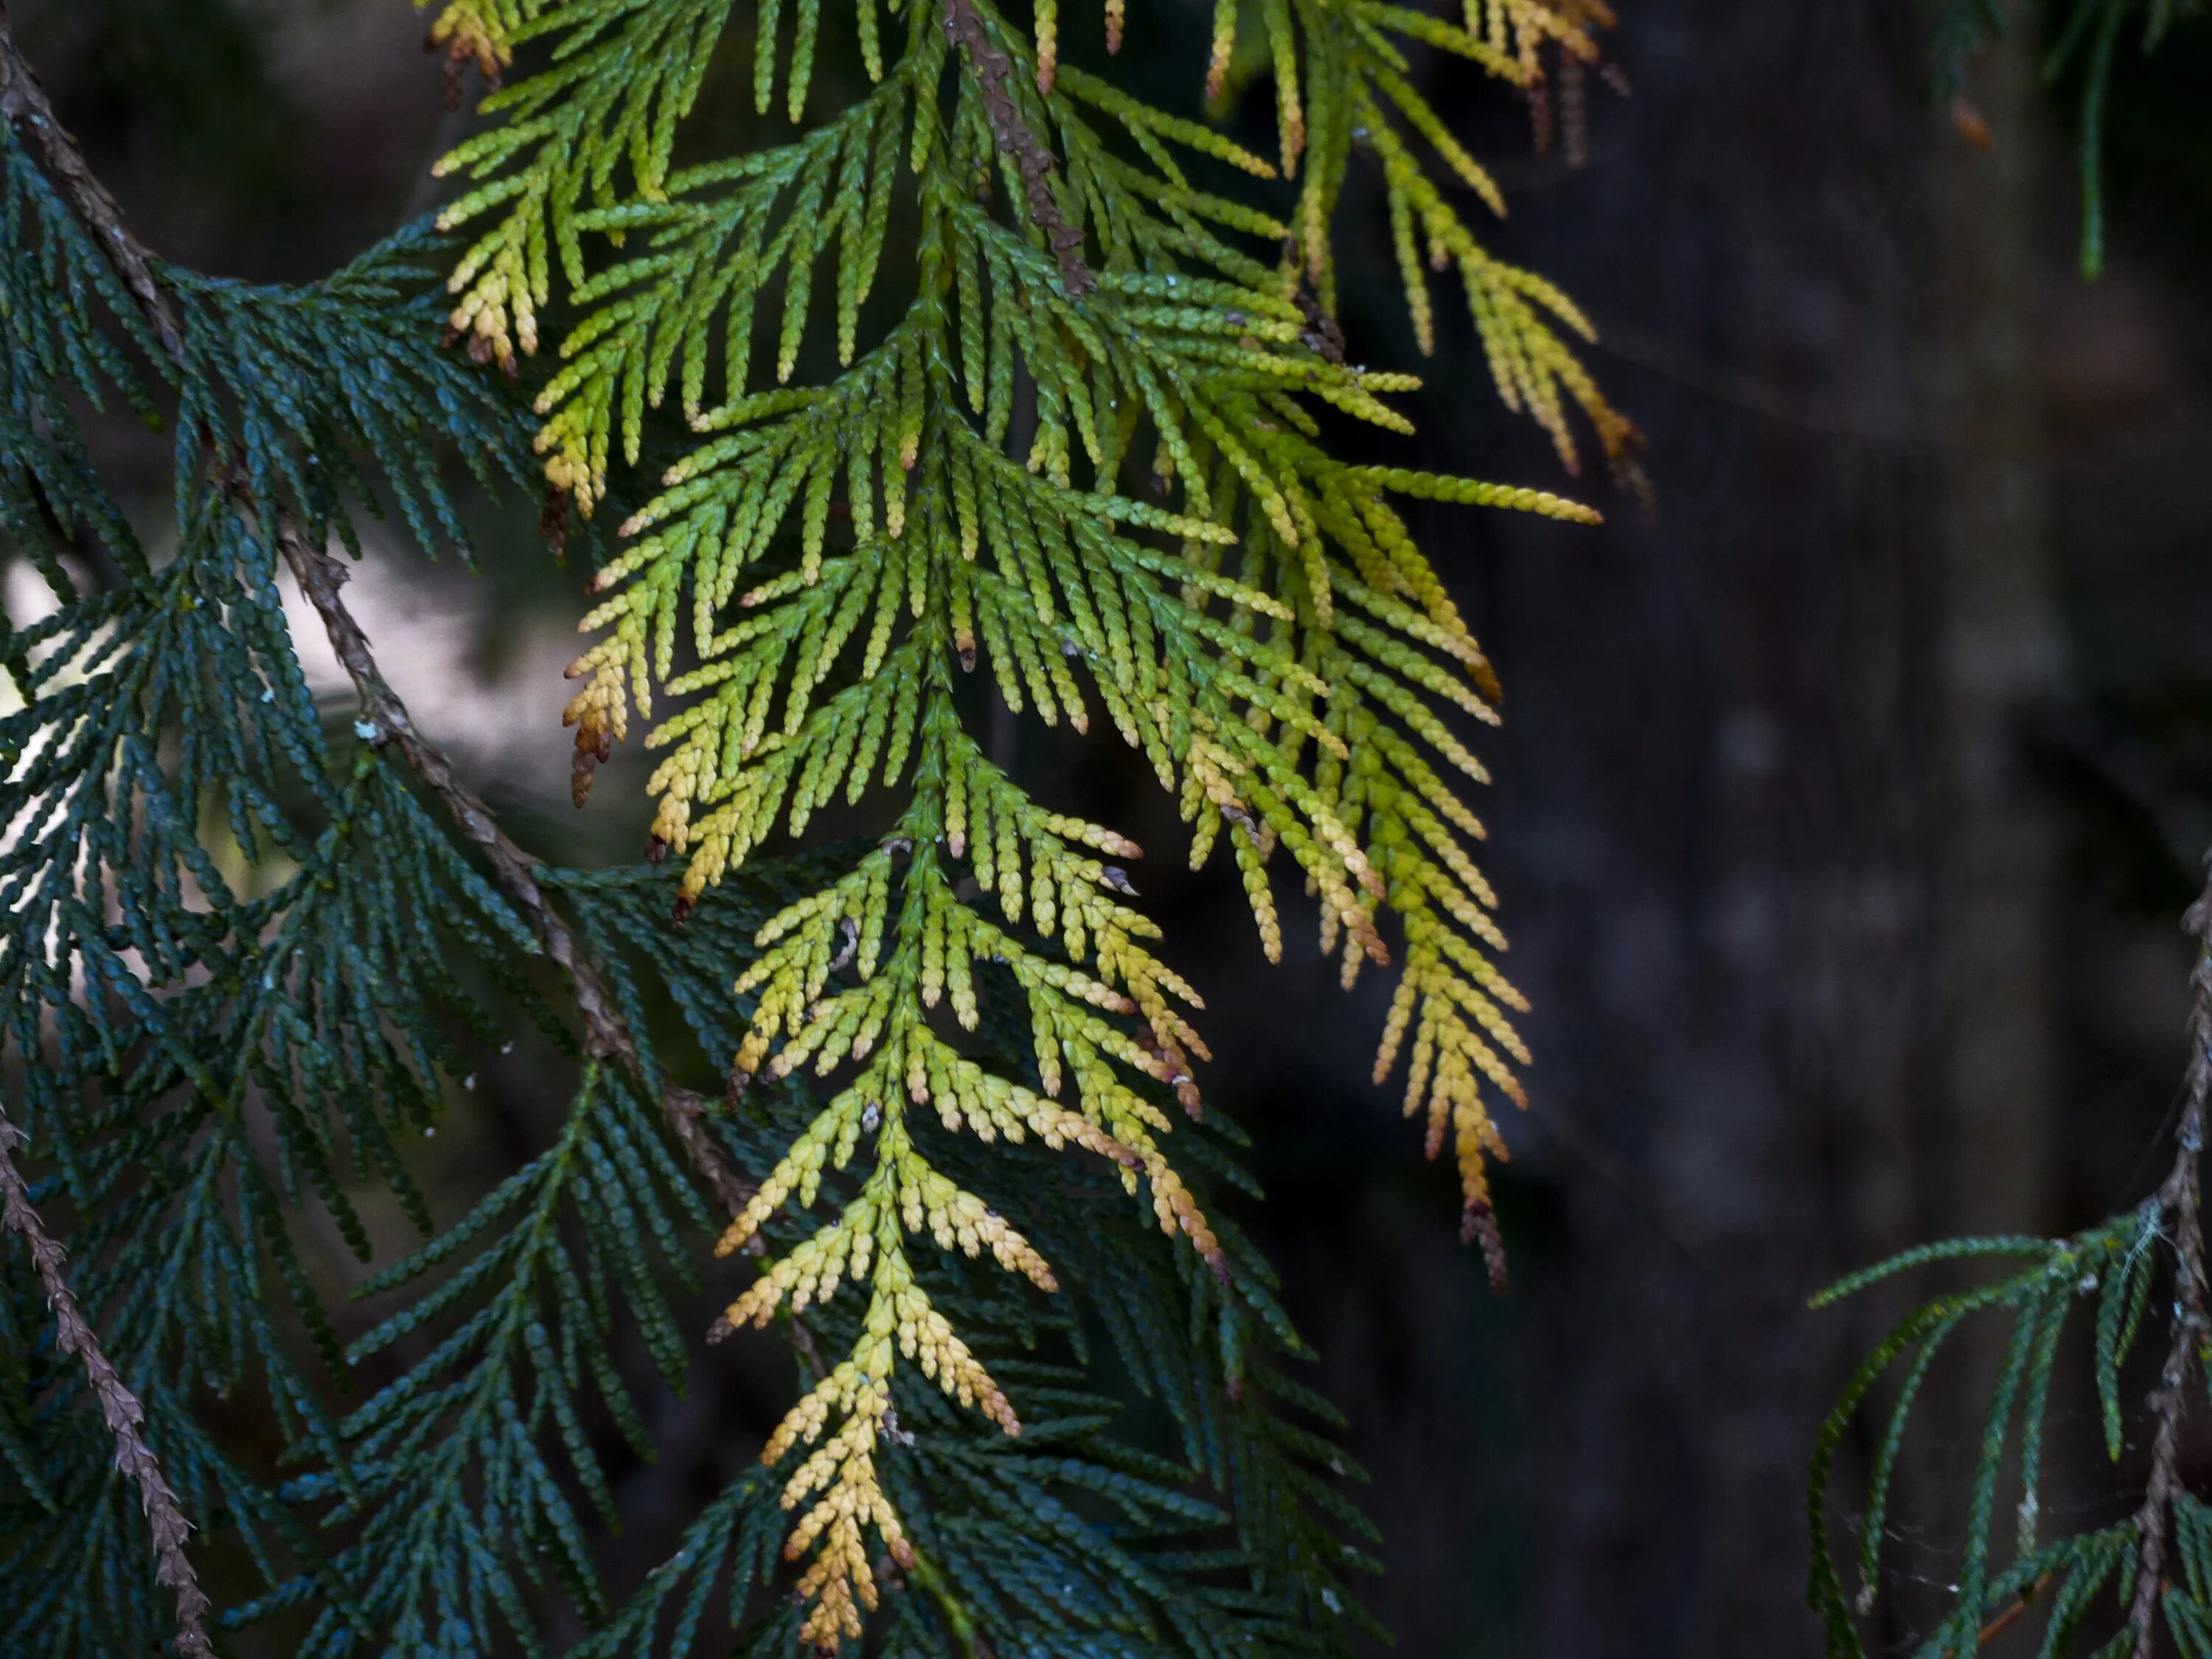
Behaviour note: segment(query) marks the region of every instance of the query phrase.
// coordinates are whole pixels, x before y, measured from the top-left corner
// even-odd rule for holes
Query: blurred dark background
[[[2176,925],[2212,826],[2212,45],[2186,25],[2148,66],[2124,50],[2111,130],[2112,257],[2099,284],[2075,274],[2072,94],[2038,85],[2036,20],[2025,11],[1966,88],[1989,143],[1927,99],[1926,12],[1903,0],[1626,0],[1610,43],[1632,95],[1593,89],[1586,163],[1534,151],[1526,108],[1461,66],[1424,65],[1433,95],[1512,197],[1492,251],[1545,271],[1584,303],[1605,335],[1590,366],[1648,435],[1656,517],[1598,477],[1570,482],[1540,436],[1500,408],[1448,292],[1413,464],[1573,491],[1608,509],[1601,531],[1439,511],[1420,526],[1506,683],[1508,724],[1487,741],[1489,850],[1538,1062],[1501,1194],[1516,1284],[1498,1300],[1455,1236],[1453,1186],[1367,1075],[1383,988],[1345,1000],[1309,945],[1267,970],[1231,879],[1183,872],[1173,813],[1120,754],[1006,737],[1046,798],[1128,828],[1154,852],[1138,878],[1209,1009],[1210,1092],[1254,1131],[1268,1203],[1249,1209],[1368,1468],[1389,1569],[1372,1599],[1407,1656],[1666,1659],[1817,1652],[1803,1604],[1803,1463],[1816,1425],[1880,1310],[1808,1314],[1806,1295],[1839,1271],[1911,1241],[1964,1231],[2059,1231],[2099,1218],[2147,1191],[2181,1062],[2187,951]],[[174,259],[249,278],[310,277],[436,202],[427,164],[461,132],[404,0],[12,0],[19,33],[143,236]],[[357,591],[392,678],[534,846],[574,861],[635,857],[644,821],[635,776],[609,777],[585,816],[568,810],[561,709],[579,572],[555,569],[520,507],[480,578],[380,550]],[[632,1480],[624,1550],[641,1569],[712,1483],[750,1455],[790,1385],[770,1353],[723,1353],[659,1425],[672,1455]],[[1946,1583],[1945,1493],[1964,1486],[1974,1428],[1971,1352],[1960,1382],[1936,1384],[1892,1553],[1907,1579]],[[457,1194],[544,1121],[547,1080],[491,1071],[443,1157]],[[1365,362],[1415,361],[1384,238],[1353,223],[1346,237],[1346,328]],[[1186,0],[1158,19],[1133,7],[1125,66],[1161,102],[1194,103],[1205,19]],[[2075,1459],[2045,1510],[2085,1514],[2124,1501],[2125,1476]],[[163,446],[112,435],[111,459],[158,512]],[[750,100],[709,96],[702,143],[745,142]]]

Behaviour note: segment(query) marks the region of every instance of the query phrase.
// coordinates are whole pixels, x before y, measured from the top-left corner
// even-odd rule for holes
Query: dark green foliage
[[[112,270],[11,134],[0,145],[6,180],[5,477],[0,509],[12,546],[45,576],[58,607],[38,624],[0,633],[0,661],[22,707],[0,721],[1,899],[14,924],[0,947],[0,1076],[46,1175],[39,1201],[75,1215],[79,1292],[135,1390],[188,1513],[226,1519],[262,1570],[313,1557],[311,1534],[194,1418],[193,1396],[257,1393],[295,1445],[336,1447],[278,1304],[287,1301],[327,1358],[337,1349],[286,1222],[310,1193],[358,1249],[368,1241],[344,1194],[343,1162],[374,1173],[422,1215],[396,1152],[396,1136],[431,1115],[466,1005],[450,965],[472,952],[498,977],[527,937],[367,745],[333,754],[295,658],[265,534],[225,501],[206,458],[236,455],[268,501],[316,526],[338,515],[346,447],[385,458],[412,514],[459,522],[437,474],[438,438],[511,457],[515,424],[502,399],[409,342],[424,313],[371,303],[405,277],[406,238],[314,292],[290,295],[177,280],[189,350],[174,374]],[[37,1479],[0,1487],[0,1649],[40,1654],[112,1654],[164,1627],[136,1503],[110,1468],[112,1445],[75,1395],[82,1377],[53,1359],[35,1288],[13,1251],[3,1256],[13,1331],[9,1459]],[[74,389],[150,413],[156,392],[174,392],[178,454],[173,545],[149,552],[93,469],[70,401]],[[298,373],[300,354],[343,325],[363,375],[349,387]],[[255,367],[211,349],[228,340]]]
[[[1941,1614],[1914,1651],[1928,1659],[2033,1642],[2041,1659],[2149,1659],[2170,1641],[2187,1656],[2212,1655],[2207,1507],[2185,1488],[2184,1433],[2207,1400],[2207,1284],[2202,1225],[2202,1152],[2212,1086],[2212,892],[2183,920],[2197,946],[2184,1097],[2171,1138],[2174,1164],[2155,1194],[2134,1210],[2069,1238],[1966,1237],[1917,1247],[1846,1278],[1812,1300],[1823,1308],[1910,1271],[1971,1262],[1998,1275],[1933,1297],[1898,1319],[1854,1373],[1819,1435],[1808,1492],[1813,1561],[1808,1595],[1835,1659],[1864,1659],[1864,1623],[1893,1600],[1918,1613],[1929,1598],[1884,1552],[1896,1477],[1929,1380],[1948,1361],[1988,1389],[1970,1475],[1957,1497],[1964,1511],[1948,1584],[1923,1580],[1939,1593]],[[2198,0],[2053,0],[2045,13],[2044,80],[2078,100],[2081,270],[2093,278],[2102,268],[2106,238],[2106,145],[2124,64],[2160,51],[2177,23],[2202,14]],[[1949,0],[1936,13],[1931,96],[1952,100],[1962,131],[1973,135],[1968,62],[2004,31],[2007,13],[1990,0]],[[2043,1506],[2046,1466],[2063,1454],[2093,1459],[2100,1443],[2107,1463],[2126,1466],[2126,1517],[2109,1501],[2054,1540]],[[1865,1453],[1864,1493],[1847,1493],[1841,1507],[1858,1534],[1856,1587],[1847,1586],[1832,1547],[1832,1487],[1839,1462]],[[2082,1357],[2095,1402],[2096,1439],[2074,1447],[2055,1443],[2068,1424],[2051,1403]],[[2001,1323],[2002,1343],[1962,1356],[1960,1331]],[[2189,125],[2201,112],[2202,85],[2183,69]],[[2182,55],[2170,49],[2159,67],[2165,75]],[[2170,146],[2183,127],[2170,120],[2162,131]]]

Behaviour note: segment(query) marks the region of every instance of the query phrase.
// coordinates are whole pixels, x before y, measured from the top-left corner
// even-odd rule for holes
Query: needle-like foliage
[[[10,127],[0,146],[6,427],[0,522],[52,593],[42,617],[9,617],[0,638],[10,711],[0,723],[0,897],[12,924],[0,947],[0,1054],[12,1123],[46,1171],[29,1196],[76,1216],[79,1296],[145,1412],[151,1438],[188,1513],[227,1516],[258,1561],[313,1555],[308,1532],[274,1493],[232,1462],[194,1413],[194,1395],[259,1391],[289,1443],[337,1449],[290,1323],[334,1358],[337,1343],[285,1218],[313,1204],[357,1251],[368,1245],[347,1184],[368,1173],[428,1225],[398,1143],[435,1117],[443,1079],[463,1073],[462,1034],[494,1035],[465,976],[520,987],[530,935],[391,772],[373,726],[335,747],[303,680],[276,584],[276,525],[329,536],[368,498],[367,457],[381,458],[380,495],[426,538],[461,526],[443,476],[450,455],[514,477],[520,423],[507,402],[440,356],[423,299],[422,238],[404,235],[313,290],[264,290],[140,268],[170,307],[155,323]],[[52,1349],[23,1259],[4,1257],[15,1385],[0,1412],[21,1484],[0,1494],[1,1646],[57,1656],[138,1648],[162,1623],[135,1496],[118,1480],[106,1434],[75,1405],[71,1361]],[[178,457],[173,542],[149,550],[91,464],[71,394],[167,413]]]
[[[877,1612],[881,1651],[1237,1656],[1346,1650],[1370,1534],[1265,1265],[1214,1198],[1249,1182],[1218,1113],[1195,1122],[1198,996],[1171,965],[1113,829],[1052,809],[987,750],[990,699],[1085,732],[1094,714],[1142,755],[1190,823],[1194,863],[1225,848],[1271,958],[1281,950],[1273,866],[1287,863],[1318,901],[1322,948],[1400,975],[1376,1068],[1454,1151],[1470,1235],[1503,1273],[1486,1164],[1497,1099],[1522,1100],[1460,714],[1492,721],[1497,688],[1396,502],[1596,515],[1547,492],[1375,465],[1348,458],[1346,434],[1407,431],[1411,378],[1348,362],[1334,316],[1335,228],[1356,149],[1376,168],[1418,338],[1431,343],[1421,255],[1462,278],[1501,392],[1576,462],[1572,408],[1624,467],[1635,438],[1565,343],[1588,325],[1551,285],[1486,252],[1448,192],[1504,204],[1418,88],[1410,49],[1468,59],[1530,97],[1600,66],[1595,0],[1476,0],[1448,20],[1374,0],[1285,0],[1218,15],[1203,81],[1220,114],[1245,83],[1267,80],[1280,152],[1265,158],[1064,52],[1049,3],[1018,23],[981,0],[862,1],[826,28],[818,0],[453,0],[436,8],[452,85],[483,76],[492,119],[441,164],[459,182],[436,227],[399,234],[325,281],[293,289],[215,280],[161,264],[85,169],[0,21],[0,528],[45,594],[0,623],[0,1651],[191,1653],[264,1626],[307,1655],[835,1651]],[[509,840],[386,679],[339,590],[363,521],[469,557],[472,527],[502,495],[556,491],[542,522],[593,562],[571,719],[579,804],[635,713],[659,756],[650,860],[634,870],[549,867]],[[623,1462],[656,1448],[653,1407],[696,1382],[692,1297],[748,1261],[713,1334],[776,1327],[804,1383],[756,1468],[640,1586],[611,1586],[599,1564]],[[417,1187],[410,1149],[518,1042],[567,1106],[459,1218]],[[751,94],[793,130],[739,154],[677,163],[680,135],[735,35],[751,40]],[[136,525],[96,465],[88,419],[158,424],[173,441],[166,521]],[[772,842],[884,802],[872,837],[794,856]],[[377,1322],[349,1343],[319,1240],[360,1258],[352,1291]],[[307,619],[352,687],[319,708],[293,628]],[[849,51],[869,87],[823,111],[817,52]],[[421,1237],[377,1266],[395,1212]],[[1109,51],[1144,23],[1109,0]],[[227,1431],[238,1401],[274,1444]]]
[[[1524,1100],[1491,890],[1464,845],[1483,830],[1463,792],[1486,775],[1445,716],[1496,720],[1491,669],[1391,499],[1413,496],[1594,519],[1554,495],[1346,461],[1341,422],[1410,429],[1385,398],[1417,383],[1347,362],[1335,323],[1332,228],[1355,143],[1376,157],[1421,344],[1431,335],[1415,238],[1462,275],[1501,389],[1575,459],[1563,404],[1579,403],[1617,462],[1632,439],[1552,328],[1588,329],[1557,289],[1484,253],[1411,146],[1418,138],[1493,209],[1503,201],[1410,82],[1406,42],[1455,52],[1523,88],[1540,78],[1545,48],[1593,61],[1601,8],[1493,0],[1451,21],[1370,1],[1262,6],[1281,144],[1270,161],[1063,58],[1050,6],[1022,28],[985,0],[860,1],[851,24],[871,90],[818,118],[811,83],[823,17],[815,0],[753,19],[753,101],[797,125],[789,140],[678,167],[673,155],[733,9],[727,0],[556,0],[518,15],[496,52],[532,42],[546,64],[487,100],[501,118],[440,164],[470,186],[440,220],[472,240],[453,275],[453,328],[513,368],[557,297],[577,311],[537,402],[547,478],[588,515],[642,455],[652,411],[672,401],[696,438],[619,528],[576,664],[577,793],[657,697],[684,701],[652,728],[654,853],[684,859],[676,920],[780,832],[797,837],[824,808],[893,791],[881,841],[767,921],[737,994],[755,998],[729,1087],[807,1074],[840,1081],[721,1237],[730,1253],[860,1158],[870,1172],[810,1237],[774,1255],[726,1317],[741,1326],[825,1303],[848,1283],[866,1303],[859,1338],[791,1413],[765,1455],[798,1456],[783,1496],[799,1512],[810,1641],[854,1637],[876,1596],[867,1534],[902,1566],[911,1547],[877,1468],[901,1359],[1014,1435],[1014,1401],[928,1289],[908,1242],[921,1234],[1054,1290],[1060,1277],[1036,1242],[928,1150],[923,1127],[1101,1157],[1218,1275],[1231,1272],[1218,1232],[1169,1156],[1160,1090],[1196,1115],[1197,995],[1160,955],[1127,872],[1133,842],[1037,802],[985,753],[963,683],[981,668],[1007,708],[1086,732],[1095,708],[1180,800],[1196,865],[1225,844],[1271,960],[1282,948],[1269,866],[1279,851],[1303,874],[1346,981],[1402,951],[1376,1079],[1405,1062],[1407,1107],[1459,1164],[1468,1231],[1504,1273],[1485,1163],[1503,1152],[1491,1103]],[[1034,1081],[971,1052],[987,968],[1018,987]],[[1194,181],[1199,169],[1264,180],[1304,170],[1287,216]],[[1219,13],[1207,91],[1224,93],[1238,20]],[[1109,52],[1131,22],[1109,10]]]

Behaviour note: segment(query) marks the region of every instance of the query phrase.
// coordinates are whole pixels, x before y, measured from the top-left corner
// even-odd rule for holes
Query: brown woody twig
[[[1982,1625],[1977,1637],[1977,1647],[1985,1647],[2026,1616],[2051,1583],[2052,1575],[2047,1573],[2040,1576],[2002,1610]]]
[[[115,1466],[137,1486],[152,1536],[156,1581],[174,1596],[178,1629],[176,1650],[188,1659],[201,1659],[213,1652],[204,1622],[211,1603],[198,1582],[184,1544],[192,1529],[143,1432],[143,1408],[108,1358],[68,1284],[66,1252],[39,1218],[13,1155],[25,1139],[21,1131],[0,1111],[0,1229],[23,1239],[48,1304],[60,1351],[81,1362],[115,1446]],[[4,42],[5,16],[0,15],[0,42]]]
[[[13,40],[4,0],[0,0],[0,115],[28,127],[36,138],[51,173],[81,219],[91,229],[170,356],[182,357],[183,331],[174,307],[155,276],[146,252],[124,228],[119,206],[92,172],[73,139],[59,124],[45,90]]]
[[[2154,1200],[2160,1216],[2170,1218],[2176,1259],[2175,1316],[2172,1340],[2158,1383],[2148,1402],[2155,1425],[2150,1474],[2136,1520],[2139,1545],[2138,1567],[2129,1620],[2134,1633],[2132,1659],[2152,1659],[2172,1504],[2181,1487],[2179,1469],[2179,1429],[2190,1379],[2207,1331],[2205,1266],[2200,1206],[2200,1167],[2209,1099],[2212,1101],[2212,887],[2208,887],[2185,917],[2184,927],[2198,942],[2198,957],[2193,975],[2186,1103],[2177,1133],[2176,1160]]]
[[[999,147],[1012,159],[1022,182],[1030,219],[1044,234],[1060,269],[1063,288],[1073,295],[1095,290],[1097,281],[1081,257],[1082,234],[1064,217],[1051,187],[1052,155],[1027,125],[1009,88],[1013,66],[1006,54],[993,44],[972,0],[943,0],[944,22],[947,35],[965,52]]]

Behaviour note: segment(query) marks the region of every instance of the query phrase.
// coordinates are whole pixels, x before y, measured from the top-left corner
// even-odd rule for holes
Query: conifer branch
[[[597,969],[577,948],[571,931],[545,896],[532,872],[541,862],[507,836],[483,799],[460,780],[448,756],[423,736],[378,665],[368,637],[341,599],[345,568],[280,510],[275,526],[276,545],[324,625],[334,652],[355,687],[374,743],[392,744],[486,858],[499,884],[526,913],[545,954],[565,975],[585,1026],[586,1052],[643,1076],[635,1044]],[[152,256],[124,225],[121,210],[54,115],[49,99],[16,44],[0,0],[0,111],[32,126],[52,171],[172,358],[183,361],[183,330],[175,306],[154,273]],[[740,1212],[755,1191],[715,1147],[703,1124],[708,1101],[696,1092],[669,1084],[660,1093],[663,1114],[696,1170],[730,1215]],[[217,480],[242,513],[258,511],[240,468],[224,463]]]
[[[2175,1315],[2169,1351],[2148,1404],[2155,1425],[2152,1464],[2142,1504],[2135,1518],[2141,1551],[2129,1621],[2134,1632],[2132,1659],[2151,1659],[2174,1497],[2182,1490],[2179,1470],[2179,1429],[2189,1381],[2207,1330],[2205,1269],[2200,1204],[2200,1170],[2208,1098],[2212,1100],[2212,885],[2209,885],[2185,915],[2184,927],[2199,944],[2193,978],[2186,1104],[2178,1130],[2175,1163],[2153,1201],[2161,1217],[2170,1217],[2175,1256]]]
[[[67,1282],[67,1253],[39,1218],[13,1155],[26,1138],[0,1110],[0,1227],[22,1238],[52,1314],[59,1350],[81,1362],[115,1447],[115,1466],[137,1487],[152,1538],[157,1582],[174,1595],[178,1652],[191,1659],[214,1652],[203,1624],[210,1606],[184,1546],[192,1528],[143,1431],[143,1407],[107,1357]],[[0,13],[0,76],[21,66],[6,41],[5,13]]]
[[[1058,60],[1055,20],[1039,9],[1034,48],[988,0],[941,0],[906,9],[903,54],[863,46],[874,88],[786,146],[672,173],[672,122],[626,150],[578,55],[507,94],[508,120],[441,163],[477,181],[441,222],[486,222],[450,276],[451,326],[495,357],[530,339],[557,270],[587,306],[536,402],[548,481],[587,511],[642,453],[646,410],[674,400],[701,439],[622,525],[580,630],[599,637],[570,666],[580,778],[662,694],[691,700],[650,729],[655,846],[685,860],[678,915],[775,836],[879,782],[906,798],[878,846],[757,932],[732,1077],[846,1079],[775,1164],[720,1249],[750,1248],[780,1210],[811,1208],[866,1149],[859,1188],[813,1236],[771,1260],[721,1323],[741,1327],[856,1289],[867,1299],[860,1340],[784,1420],[763,1461],[814,1448],[789,1480],[811,1642],[860,1639],[877,1589],[860,1539],[872,1522],[895,1563],[908,1553],[872,1451],[902,1360],[1013,1437],[1016,1408],[915,1270],[908,1237],[994,1261],[1048,1293],[1060,1283],[1043,1255],[988,1200],[941,1171],[914,1126],[1091,1152],[1223,1276],[1220,1241],[1164,1147],[1166,1093],[1195,1115],[1198,995],[1159,957],[1121,864],[1139,850],[1113,828],[1054,814],[988,760],[962,714],[958,677],[987,665],[1006,708],[1086,732],[1096,702],[1180,803],[1194,868],[1223,843],[1271,959],[1283,948],[1268,865],[1279,848],[1322,900],[1322,942],[1348,987],[1365,963],[1391,964],[1381,912],[1402,922],[1407,953],[1377,1060],[1378,1084],[1401,1061],[1431,1158],[1452,1151],[1473,1235],[1503,1278],[1485,1168],[1505,1153],[1490,1101],[1522,1102],[1521,997],[1495,966],[1494,895],[1460,841],[1484,831],[1447,773],[1487,781],[1443,711],[1496,720],[1488,664],[1385,493],[1595,518],[1551,495],[1345,463],[1306,400],[1400,433],[1410,425],[1380,399],[1417,383],[1346,362],[1324,283],[1307,299],[1239,243],[1281,246],[1292,226],[1191,185],[1169,143],[1265,178],[1276,169],[1234,143]],[[1332,69],[1299,239],[1325,277],[1326,213],[1360,94]],[[972,1031],[1001,968],[1020,1004],[1036,1068],[969,1055],[945,1038],[933,1010]],[[861,324],[903,179],[918,216],[911,302],[878,334]],[[684,34],[674,4],[590,46],[609,64],[703,62],[712,39]],[[1505,331],[1543,409],[1579,369],[1517,322]],[[837,373],[798,378],[817,283],[834,283]],[[646,187],[636,201],[586,210],[587,181],[627,164]],[[771,388],[752,377],[758,307],[780,283]],[[813,58],[808,24],[792,47],[786,110],[801,122]],[[775,101],[776,35],[757,39],[755,105]],[[638,244],[599,267],[580,248],[617,221]],[[1565,307],[1552,289],[1499,274],[1518,306]],[[1430,238],[1486,261],[1436,210]],[[1016,387],[1035,388],[1034,422],[1014,436]],[[686,611],[698,665],[674,669]],[[1168,506],[1123,492],[1143,477]]]

